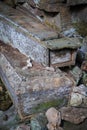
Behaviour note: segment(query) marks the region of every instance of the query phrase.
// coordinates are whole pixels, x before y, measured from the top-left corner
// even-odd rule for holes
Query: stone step
[[[1,2],[0,3],[0,40],[5,42],[6,43],[10,44],[24,54],[28,56],[36,62],[38,62],[46,66],[56,65],[59,67],[65,66],[69,66],[75,64],[76,51],[77,49],[80,45],[79,41],[75,40],[77,39],[63,38],[59,39],[58,35],[60,34],[51,30],[53,29],[51,29],[47,27],[39,21],[38,20],[38,19],[34,17],[34,15],[28,12],[28,13],[22,10],[14,9],[10,7],[5,5]],[[60,44],[62,44],[61,46],[60,48]],[[63,55],[62,53],[63,51]],[[51,60],[52,58],[52,62]],[[55,60],[56,58],[56,62]]]
[[[58,100],[61,96],[62,97],[68,96],[69,92],[74,84],[74,82],[69,78],[67,74],[60,71],[59,69],[55,70],[51,68],[44,67],[40,64],[33,61],[32,62],[32,66],[29,67],[28,65],[29,57],[27,57],[23,54],[17,49],[14,48],[10,45],[5,44],[0,42],[0,76],[4,83],[6,87],[9,92],[11,97],[14,104],[17,109],[21,119],[23,119],[27,118],[31,115],[35,113],[37,113],[52,106],[57,106],[58,104]],[[51,106],[48,105],[51,104]]]

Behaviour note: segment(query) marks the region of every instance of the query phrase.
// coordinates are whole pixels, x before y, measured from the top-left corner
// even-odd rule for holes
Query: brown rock
[[[60,109],[61,115],[63,120],[65,120],[75,124],[78,124],[84,121],[87,117],[87,109],[80,108],[68,107],[64,107]]]

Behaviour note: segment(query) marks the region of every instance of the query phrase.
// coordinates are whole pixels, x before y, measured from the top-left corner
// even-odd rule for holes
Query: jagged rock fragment
[[[54,108],[52,107],[53,108],[49,108],[46,113],[46,116],[48,120],[48,122],[47,126],[49,130],[54,130],[58,129],[59,130],[63,128],[60,127],[61,121],[61,113]]]
[[[64,107],[59,110],[61,113],[62,119],[66,121],[68,121],[75,124],[78,124],[84,121],[87,117],[87,109],[83,108],[67,107]]]
[[[87,87],[83,86],[85,85],[81,85],[77,87],[73,87],[73,89],[70,95],[69,104],[71,106],[75,106],[73,107],[79,106],[83,106],[84,102],[83,104],[84,100],[86,101],[87,95]],[[86,108],[86,103],[85,106]]]

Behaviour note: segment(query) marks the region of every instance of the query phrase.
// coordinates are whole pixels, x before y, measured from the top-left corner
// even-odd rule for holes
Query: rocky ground
[[[76,61],[76,65],[70,68],[61,68],[63,72],[64,71],[65,71],[72,76],[75,81],[77,86],[79,86],[82,84],[84,84],[83,89],[82,87],[78,88],[74,87],[71,93],[71,98],[70,96],[69,100],[68,104],[65,104],[65,101],[61,102],[64,104],[58,107],[57,109],[58,111],[59,107],[61,112],[62,110],[61,106],[64,107],[64,106],[71,105],[70,111],[74,109],[71,108],[74,107],[78,108],[78,113],[76,112],[77,113],[76,120],[72,120],[73,118],[73,112],[71,114],[68,109],[69,106],[67,107],[67,111],[63,110],[62,114],[63,116],[62,122],[61,123],[61,127],[65,130],[87,130],[87,117],[85,116],[84,118],[80,116],[80,113],[83,113],[79,111],[81,107],[84,111],[85,107],[87,110],[87,99],[86,97],[84,101],[84,92],[86,92],[86,89],[84,89],[84,86],[87,87],[87,38],[86,36],[84,37],[80,35],[78,35],[83,42],[82,48],[78,49]],[[39,114],[40,115],[36,115],[30,119],[26,121],[21,121],[14,106],[13,104],[12,106],[12,102],[9,96],[8,92],[2,82],[1,80],[0,83],[0,130],[31,130],[47,130],[47,122],[48,122],[44,112]],[[66,36],[70,37],[70,34],[75,35],[75,31],[70,30],[66,30],[68,31],[63,32],[63,35],[68,35]],[[66,115],[68,115],[69,114],[68,120]],[[86,95],[87,93],[85,93],[85,97]],[[75,96],[73,99],[73,95]],[[87,114],[83,114],[83,116],[85,115]],[[84,103],[82,102],[83,100],[84,102]],[[79,96],[79,101],[78,99]],[[74,112],[75,114],[75,109]],[[68,110],[68,114],[67,112]],[[74,99],[76,100],[73,100]],[[74,101],[76,102],[73,102]]]
[[[67,100],[66,103],[63,99],[62,105],[58,106],[57,110],[61,111],[62,114],[61,121],[62,119],[60,127],[61,128],[65,130],[87,130],[87,119],[86,112],[87,114],[86,110],[85,112],[86,113],[82,112],[87,109],[87,98],[84,98],[86,95],[87,83],[87,59],[86,59],[87,54],[87,50],[86,36],[83,40],[84,42],[82,47],[78,50],[77,57],[76,65],[70,68],[62,68],[62,71],[65,71],[73,77],[78,87],[73,88],[72,92],[71,93],[68,104],[67,105]],[[14,106],[13,104],[12,106],[12,102],[9,96],[8,92],[2,82],[1,80],[0,85],[0,94],[1,98],[0,109],[0,130],[37,130],[47,130],[47,122],[48,122],[44,112],[36,115],[32,117],[26,121],[21,121]],[[81,87],[81,84],[83,84],[85,85]],[[80,113],[83,113],[81,116],[80,117]],[[79,110],[77,110],[73,108],[77,108]],[[62,108],[65,106],[66,106],[66,108]],[[73,117],[74,113],[76,115]],[[73,95],[75,96],[73,99]],[[67,115],[69,115],[68,117],[67,119]],[[79,96],[79,101],[78,99]],[[81,112],[80,110],[81,108]],[[75,120],[74,118],[75,116]],[[74,99],[76,100],[73,100]],[[76,102],[73,102],[74,101]],[[70,105],[70,108],[69,107]],[[70,113],[69,111],[70,110]]]
[[[60,105],[58,107],[50,109],[48,112],[48,114],[46,114],[46,111],[43,111],[43,113],[41,113],[31,116],[31,118],[25,121],[26,120],[21,121],[19,117],[17,111],[14,106],[8,92],[3,84],[1,80],[0,81],[0,130],[47,130],[47,128],[50,130],[87,130],[87,23],[82,21],[78,23],[74,23],[73,28],[61,32],[61,35],[67,37],[77,37],[81,40],[82,44],[82,47],[78,49],[77,54],[76,60],[76,64],[74,66],[61,68],[61,70],[67,72],[67,74],[73,78],[76,86],[73,86],[72,91],[70,94],[68,101],[65,99],[60,100],[61,103],[57,103]],[[75,3],[70,0],[68,0],[68,4],[71,5],[75,5]],[[77,4],[79,4],[79,0],[78,0]],[[84,0],[85,2],[86,3],[87,3],[86,0]],[[64,0],[60,0],[62,1]]]

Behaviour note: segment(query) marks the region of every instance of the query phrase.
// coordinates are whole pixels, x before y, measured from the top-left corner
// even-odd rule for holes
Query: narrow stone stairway
[[[0,56],[0,76],[9,92],[11,97],[14,104],[17,109],[21,119],[29,118],[32,114],[40,112],[42,109],[41,105],[42,106],[44,105],[45,109],[49,107],[45,104],[50,104],[53,106],[57,106],[58,98],[61,97],[68,96],[68,94],[74,84],[73,80],[65,73],[61,72],[58,68],[58,67],[74,65],[75,63],[76,52],[78,47],[80,47],[80,42],[75,38],[70,38],[62,37],[64,38],[59,38],[59,33],[52,31],[52,29],[48,28],[32,15],[28,13],[28,14],[22,11],[14,9],[0,2]],[[56,65],[57,69],[53,68]]]

